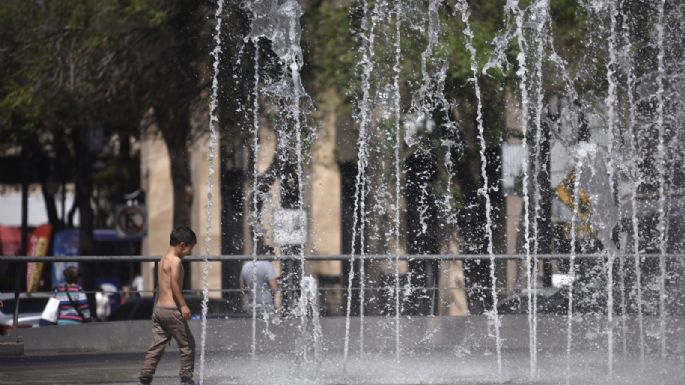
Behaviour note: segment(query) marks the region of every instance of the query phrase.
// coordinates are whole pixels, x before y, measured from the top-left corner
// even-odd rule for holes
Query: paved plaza
[[[667,360],[660,360],[658,339],[649,337],[644,364],[640,359],[636,337],[632,334],[627,337],[627,352],[623,352],[618,335],[612,354],[605,347],[606,336],[600,333],[606,321],[601,318],[574,329],[572,355],[567,372],[565,317],[539,317],[537,375],[531,378],[526,316],[502,317],[502,375],[498,375],[497,355],[484,317],[424,317],[402,318],[400,344],[400,362],[396,362],[394,320],[377,317],[366,317],[365,350],[361,354],[358,328],[350,337],[348,362],[344,360],[345,318],[328,317],[320,320],[322,337],[317,348],[302,339],[299,320],[282,320],[275,323],[257,322],[254,359],[252,355],[251,323],[249,319],[210,320],[207,324],[206,357],[204,364],[204,384],[221,385],[345,385],[480,385],[501,384],[538,385],[566,384],[568,374],[573,385],[642,385],[647,384],[682,385],[685,378],[683,324],[681,317],[671,317],[666,325],[669,339]],[[24,353],[0,358],[0,385],[68,385],[135,384],[150,338],[150,321],[130,321],[47,328],[19,329],[16,337],[22,337]],[[178,384],[179,355],[176,345],[172,341],[159,365],[154,384]],[[201,324],[194,320],[190,325],[197,340],[196,379],[200,378]],[[658,319],[649,318],[645,325],[648,330],[657,330]],[[608,377],[609,356],[613,357],[613,377]],[[634,320],[628,319],[629,330],[634,330]],[[358,326],[358,318],[352,324]]]
[[[565,384],[565,364],[563,354],[540,357],[538,378],[531,380],[528,375],[527,354],[511,356],[503,362],[504,375],[498,379],[492,355],[481,355],[458,357],[451,354],[421,353],[404,358],[398,365],[391,356],[368,354],[365,359],[351,358],[346,369],[342,364],[342,357],[336,354],[329,355],[318,361],[304,361],[294,355],[286,356],[281,354],[259,355],[254,362],[249,356],[220,352],[209,353],[205,369],[205,384],[234,385],[320,384],[325,385],[355,384],[362,385],[474,385],[513,384],[528,385]],[[98,354],[92,353],[2,358],[0,385],[68,385],[122,385],[137,384],[137,373],[142,363],[143,353]],[[656,381],[665,385],[682,385],[683,369],[675,361],[662,365],[651,362],[646,371],[642,371],[634,360],[617,362],[612,383],[618,385],[640,385]],[[609,384],[604,359],[597,354],[575,358],[572,369],[572,384]],[[154,384],[165,385],[178,384],[178,353],[169,351],[160,362]]]

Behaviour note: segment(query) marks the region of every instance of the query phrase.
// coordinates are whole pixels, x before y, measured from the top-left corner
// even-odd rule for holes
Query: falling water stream
[[[357,173],[355,179],[355,188],[350,267],[348,281],[344,351],[344,361],[347,362],[349,349],[351,304],[353,299],[352,288],[354,277],[354,257],[358,238],[360,246],[359,248],[360,286],[359,294],[360,298],[360,352],[363,352],[363,337],[364,331],[363,326],[364,280],[365,276],[364,271],[366,208],[366,171],[368,163],[368,151],[367,146],[368,136],[367,132],[370,124],[370,80],[374,65],[373,59],[374,53],[375,30],[377,19],[374,15],[370,15],[368,1],[363,0],[362,32],[365,36],[364,41],[367,42],[360,47],[362,56],[362,89],[363,95],[359,105],[359,132],[357,142]]]
[[[252,148],[253,164],[252,177],[253,179],[252,192],[252,265],[251,272],[253,285],[252,290],[252,341],[251,352],[253,361],[256,356],[256,331],[257,309],[256,303],[257,293],[257,253],[259,225],[258,200],[259,191],[258,185],[259,131],[259,91],[260,77],[259,70],[260,50],[259,37],[253,41],[254,47],[254,79],[252,116]]]
[[[530,242],[529,181],[528,131],[529,119],[529,100],[527,59],[526,55],[527,43],[523,28],[524,22],[524,12],[520,7],[519,0],[508,0],[506,6],[506,10],[515,16],[515,36],[519,51],[517,57],[518,68],[516,74],[520,80],[518,84],[521,101],[521,109],[520,125],[522,128],[522,137],[521,141],[522,149],[522,184],[523,206],[523,226],[524,240],[523,245],[526,257],[527,285],[527,310],[529,331],[530,377],[534,377],[536,369],[535,367],[534,352],[535,350],[533,337],[532,284],[532,274]]]
[[[542,171],[541,159],[543,126],[542,125],[543,103],[543,83],[544,79],[543,72],[544,53],[546,40],[542,37],[545,36],[545,29],[549,22],[549,0],[538,0],[533,6],[533,13],[530,17],[536,26],[535,65],[534,64],[533,83],[535,87],[535,111],[534,115],[535,137],[533,171],[533,196],[534,200],[533,221],[533,250],[532,267],[529,272],[532,276],[531,282],[533,295],[532,302],[532,353],[533,367],[537,367],[538,342],[537,344],[538,333],[537,329],[538,323],[538,281],[539,261],[538,257],[540,245],[539,224],[542,219],[540,213],[542,196],[541,192],[540,179]]]
[[[618,98],[617,94],[620,83],[617,79],[621,67],[619,62],[621,53],[619,45],[622,31],[618,31],[618,17],[623,15],[620,10],[622,5],[620,0],[610,5],[609,9],[611,21],[611,30],[609,42],[609,52],[611,65],[607,62],[607,78],[610,82],[606,101],[611,110],[609,115],[610,123],[610,155],[616,146],[616,154],[626,156],[621,153],[621,143],[625,142],[624,133],[632,130],[631,121],[626,125],[621,124],[617,116]],[[628,233],[625,225],[622,221],[620,226],[621,236],[620,234],[619,275],[620,304],[621,314],[621,327],[622,351],[623,357],[627,356],[628,348],[627,335],[628,331],[627,322],[626,279],[626,267],[627,239]],[[619,218],[623,218],[625,214],[624,196],[619,191],[618,185],[621,174],[628,175],[629,162],[619,162],[615,167],[611,166],[612,194],[616,197]],[[614,138],[614,124],[619,127]],[[627,23],[623,18],[623,26]],[[625,92],[631,92],[628,88]]]
[[[582,178],[582,165],[585,149],[579,145],[576,150],[576,160],[573,173],[573,209],[570,232],[571,240],[571,255],[569,261],[569,278],[567,319],[566,348],[566,384],[570,385],[571,369],[571,356],[573,344],[573,295],[574,283],[576,276],[575,266],[577,233],[580,202],[580,182]]]
[[[518,68],[517,75],[520,80],[518,84],[521,101],[521,115],[520,124],[522,128],[522,140],[521,142],[524,156],[522,156],[522,187],[524,218],[524,248],[526,257],[528,313],[530,368],[530,378],[534,377],[536,371],[534,357],[535,345],[534,347],[532,320],[533,315],[532,306],[532,274],[530,242],[529,194],[528,175],[529,171],[528,140],[529,110],[528,78],[527,61],[526,55],[527,43],[523,30],[524,18],[524,13],[521,9],[518,0],[508,0],[507,7],[515,16],[515,35],[519,50],[517,57]]]
[[[394,94],[395,134],[394,152],[395,182],[395,199],[394,222],[395,252],[394,271],[395,289],[394,293],[395,303],[395,349],[396,361],[399,362],[400,358],[400,274],[399,270],[400,220],[400,197],[401,165],[400,157],[401,135],[401,111],[400,107],[401,97],[399,84],[401,69],[401,37],[402,5],[402,1],[395,1],[395,62],[393,68],[395,75],[393,80]]]
[[[615,67],[617,64],[617,51],[616,47],[617,31],[617,11],[615,1],[610,1],[608,8],[610,23],[610,32],[608,42],[609,59],[606,65],[608,88],[607,96],[605,100],[607,108],[607,170],[610,192],[612,199],[616,196],[616,189],[614,177],[614,147],[615,113],[617,98],[617,90],[615,76]],[[615,255],[610,251],[608,252],[606,269],[607,279],[607,323],[608,373],[610,380],[613,376],[614,324],[614,323],[613,268]]]
[[[660,251],[659,264],[660,275],[659,282],[659,327],[660,355],[661,359],[666,359],[665,314],[665,297],[666,265],[665,261],[667,236],[666,231],[665,201],[666,201],[665,189],[666,181],[666,172],[665,159],[666,155],[664,117],[664,77],[665,73],[664,58],[665,54],[664,41],[664,22],[665,0],[660,0],[658,6],[658,20],[656,25],[658,53],[657,56],[657,77],[656,81],[657,85],[656,100],[656,126],[658,131],[657,164],[659,179],[658,195],[659,197],[658,205],[659,217],[658,223],[659,237],[659,253]]]
[[[634,95],[635,76],[633,70],[633,62],[631,58],[632,50],[632,45],[630,37],[631,33],[630,24],[627,22],[628,16],[625,11],[626,7],[624,0],[621,7],[623,51],[623,55],[625,59],[626,92],[628,105],[627,132],[629,151],[634,155],[628,163],[630,179],[630,195],[631,207],[630,205],[632,232],[632,250],[634,259],[636,296],[638,319],[638,324],[640,359],[642,366],[644,366],[645,352],[644,329],[642,295],[641,268],[639,242],[640,234],[637,209],[637,196],[641,181],[640,171],[638,163],[639,159],[638,154],[640,155],[635,124],[636,114]]]
[[[210,99],[209,118],[208,170],[206,214],[206,219],[204,245],[205,256],[202,279],[203,284],[202,297],[201,330],[201,339],[200,362],[199,378],[200,385],[204,383],[207,325],[207,317],[209,293],[209,284],[208,280],[209,274],[209,266],[208,257],[210,254],[210,249],[212,221],[213,197],[213,184],[215,172],[215,155],[217,143],[217,128],[219,120],[217,112],[219,87],[220,56],[222,49],[221,38],[222,16],[224,4],[224,0],[218,0],[215,15],[216,22],[214,34],[214,40],[215,46],[211,53],[213,61],[212,90]]]
[[[462,144],[455,142],[457,126],[450,115],[452,106],[445,98],[445,81],[449,63],[440,50],[440,0],[430,0],[425,4],[380,0],[370,5],[368,0],[361,0],[360,54],[361,84],[355,119],[358,127],[351,253],[347,289],[343,356],[344,372],[348,367],[352,322],[353,282],[359,280],[359,356],[372,355],[365,352],[365,314],[375,308],[376,295],[365,298],[366,285],[376,279],[364,271],[368,247],[373,249],[373,209],[367,201],[375,200],[376,167],[384,167],[388,158],[375,165],[376,130],[388,128],[387,140],[392,140],[392,171],[394,192],[384,190],[389,222],[386,241],[388,262],[393,268],[394,283],[383,287],[394,300],[393,338],[395,362],[400,362],[401,355],[412,350],[401,334],[402,308],[400,281],[403,200],[402,193],[402,75],[405,41],[403,27],[410,26],[413,10],[426,8],[426,47],[419,60],[421,73],[413,92],[407,118],[428,121],[435,112],[446,115],[440,145],[445,147],[446,191],[444,202],[439,203],[440,208],[451,214],[452,149]],[[634,253],[635,293],[640,360],[644,367],[646,351],[641,252],[638,194],[643,182],[638,158],[641,151],[636,68],[626,0],[588,5],[607,12],[607,58],[603,64],[608,85],[603,102],[606,126],[598,126],[607,136],[606,148],[578,135],[580,122],[569,123],[572,132],[555,138],[572,151],[572,198],[566,320],[565,383],[572,384],[573,355],[578,346],[574,329],[583,320],[582,311],[574,310],[583,301],[573,297],[588,289],[576,277],[584,274],[582,262],[577,264],[579,235],[586,226],[584,194],[588,193],[593,201],[592,226],[605,258],[602,280],[606,277],[606,304],[599,313],[607,315],[599,336],[607,342],[607,370],[610,383],[620,376],[615,353],[614,262],[618,259],[623,357],[627,358],[630,344],[627,317],[625,256],[628,248]],[[522,201],[521,241],[527,271],[529,378],[538,377],[538,350],[543,351],[545,344],[538,341],[538,300],[543,292],[538,286],[538,256],[543,250],[540,225],[545,219],[542,205],[547,156],[544,152],[546,80],[547,63],[555,67],[566,98],[565,112],[577,119],[588,107],[574,85],[577,75],[555,51],[550,0],[536,0],[522,10],[519,0],[506,0],[504,32],[495,44],[503,53],[512,40],[518,45],[516,76],[521,106],[516,120],[522,130],[521,188]],[[307,143],[303,128],[307,112],[302,100],[307,97],[300,74],[304,63],[300,41],[302,8],[296,0],[252,0],[244,8],[252,12],[249,40],[254,44],[254,82],[251,113],[252,196],[250,221],[252,226],[253,292],[257,293],[256,266],[258,238],[264,235],[260,222],[258,161],[260,149],[260,114],[269,106],[260,109],[260,99],[275,95],[286,112],[282,117],[291,138],[297,187],[297,210],[305,211],[305,147]],[[661,360],[666,359],[666,259],[671,201],[666,199],[676,174],[668,174],[665,88],[667,84],[665,0],[658,1],[654,43],[657,51],[654,102],[655,129],[658,133],[655,160],[658,182],[658,276],[653,288],[658,290],[658,341]],[[490,264],[492,308],[485,313],[494,336],[499,380],[503,376],[502,349],[493,228],[497,227],[492,200],[483,111],[486,94],[482,94],[477,46],[468,1],[456,0],[455,13],[460,16],[475,99],[481,185],[477,193],[484,203],[486,245]],[[319,369],[322,359],[324,334],[318,317],[317,280],[305,274],[305,244],[299,244],[300,299],[293,315],[300,317],[299,350],[307,363],[311,351]],[[223,0],[216,0],[212,83],[209,113],[209,174],[206,211],[205,255],[209,256],[218,120],[219,80]],[[200,384],[205,378],[209,262],[205,257],[200,362]],[[279,78],[260,66],[260,41],[274,51],[282,71]],[[255,361],[257,348],[256,294],[252,296],[251,357]],[[620,248],[613,241],[613,232],[629,212],[631,229],[620,234]],[[422,232],[427,232],[427,209],[418,209]],[[391,68],[392,80],[378,73],[379,68]],[[380,42],[392,41],[392,47],[381,47]],[[424,196],[411,204],[424,205]],[[379,47],[389,51],[375,56]],[[380,63],[392,55],[392,63]],[[632,237],[632,244],[627,244],[628,231]]]
[[[473,41],[474,35],[470,25],[470,14],[466,0],[458,0],[456,9],[461,15],[461,19],[464,24],[464,34],[466,38],[466,46],[470,56],[471,81],[473,81],[477,103],[476,117],[478,128],[478,139],[480,147],[480,152],[482,187],[479,191],[485,201],[485,216],[486,218],[485,229],[487,237],[487,250],[490,257],[490,274],[492,294],[492,308],[489,312],[488,316],[494,327],[497,358],[498,376],[502,374],[501,346],[500,331],[500,321],[497,309],[498,302],[495,269],[495,260],[493,248],[492,220],[491,215],[490,187],[487,172],[487,158],[485,153],[486,147],[483,122],[481,93],[478,78],[479,72],[476,51],[473,45]]]

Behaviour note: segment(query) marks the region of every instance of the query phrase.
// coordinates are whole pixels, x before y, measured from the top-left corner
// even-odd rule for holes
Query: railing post
[[[17,262],[15,265],[15,278],[14,295],[15,305],[13,317],[13,328],[17,328],[18,326],[19,303],[19,299],[21,284],[20,280],[21,278],[21,262]]]

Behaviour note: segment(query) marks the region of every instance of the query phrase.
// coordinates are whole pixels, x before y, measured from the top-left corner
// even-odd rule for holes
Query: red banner
[[[28,250],[28,256],[47,256],[49,249],[49,244],[52,232],[52,226],[49,224],[45,224],[36,228],[32,233],[29,239]],[[27,273],[27,292],[34,292],[40,290],[40,282],[44,266],[44,263],[33,262],[28,264]]]
[[[0,231],[1,255],[8,256],[13,256],[17,255],[21,247],[21,232],[18,228],[14,227],[0,226]]]

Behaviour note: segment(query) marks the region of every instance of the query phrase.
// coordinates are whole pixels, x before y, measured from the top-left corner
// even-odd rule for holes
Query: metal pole
[[[25,143],[22,147],[21,156],[23,172],[22,173],[21,209],[21,250],[23,255],[28,255],[28,193],[29,177],[28,150]],[[20,302],[19,296],[21,288],[21,263],[15,263],[15,293],[14,291],[15,306],[13,320],[13,328],[18,328],[19,300]]]
[[[20,281],[21,277],[21,266],[23,265],[17,262],[15,265],[15,278],[14,297],[15,305],[13,317],[13,328],[18,328],[19,301],[19,297],[21,285]]]
[[[161,256],[52,256],[50,262],[86,262],[103,263],[126,262],[159,262]],[[399,256],[399,260],[467,260],[488,258],[488,255],[476,254],[423,254],[415,255],[408,254]],[[36,262],[45,262],[45,257],[27,256],[0,256],[0,262],[15,262],[19,263]],[[306,255],[304,260],[317,261],[339,260],[349,261],[351,255],[338,254],[336,255]],[[251,260],[253,256],[239,255],[214,255],[205,257],[210,261],[244,261]],[[292,260],[300,260],[300,255],[256,255],[257,260],[277,261]],[[525,260],[525,255],[510,254],[495,254],[494,258],[498,260]],[[569,259],[571,254],[538,254],[539,259]],[[355,255],[355,259],[366,260],[376,260],[388,257],[384,254],[367,254],[363,256]],[[603,258],[604,254],[576,254],[575,259],[596,259]],[[183,259],[189,262],[204,262],[205,256],[188,256]],[[669,259],[685,259],[685,254],[667,254],[663,257]],[[661,258],[661,254],[640,254],[640,259]],[[630,258],[634,258],[634,254],[626,253],[621,255]]]

